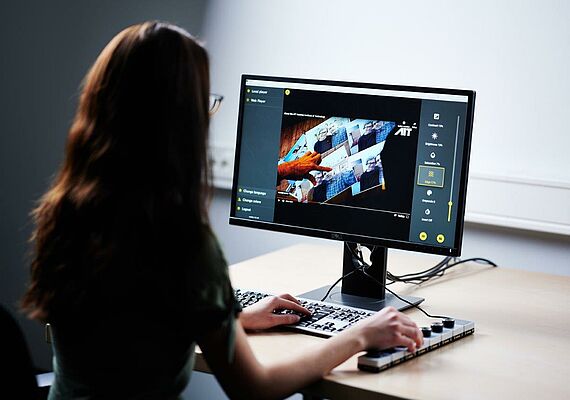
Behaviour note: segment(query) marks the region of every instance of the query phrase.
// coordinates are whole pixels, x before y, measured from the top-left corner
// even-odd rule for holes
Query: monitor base
[[[378,311],[388,306],[392,306],[401,311],[405,310],[413,306],[399,299],[390,293],[386,293],[385,298],[381,299],[351,295],[342,293],[340,287],[336,287],[331,290],[328,296],[324,301],[330,303],[365,309],[372,311]],[[321,301],[331,286],[324,286],[322,287],[299,295],[299,297],[314,300]],[[424,298],[412,296],[400,296],[411,303],[417,305],[424,301]]]

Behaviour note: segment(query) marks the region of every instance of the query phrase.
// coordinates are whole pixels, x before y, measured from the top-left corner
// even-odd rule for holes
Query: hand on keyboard
[[[298,300],[289,294],[285,294],[278,296],[268,296],[253,304],[244,308],[240,315],[240,321],[244,329],[249,330],[255,330],[266,329],[281,325],[287,325],[294,324],[300,321],[302,315],[310,316],[311,312],[299,304]]]
[[[367,310],[301,298],[296,299],[290,295],[274,296],[264,292],[236,289],[235,294],[236,298],[244,308],[240,320],[245,329],[265,329],[283,324],[286,329],[319,336],[330,337],[357,326],[363,330],[362,335],[367,335],[369,331],[377,332],[367,343],[368,348],[385,348],[390,347],[392,342],[409,347],[413,341],[418,348],[421,344],[421,334],[416,325],[408,317],[391,307],[386,308],[378,313]],[[379,343],[385,347],[379,347]]]
[[[282,324],[284,329],[307,334],[328,337],[344,334],[353,335],[358,338],[363,350],[367,350],[366,354],[359,357],[358,368],[367,371],[379,372],[437,348],[473,334],[475,329],[473,321],[463,320],[447,319],[440,323],[434,323],[430,327],[422,327],[422,332],[411,319],[390,306],[378,312],[302,298],[296,300],[290,295],[279,296],[304,307],[301,313],[295,304],[285,303],[291,307],[279,307],[280,300],[267,293],[255,291],[236,289],[235,296],[245,310],[246,323],[245,327],[249,329],[261,329]],[[259,302],[265,302],[259,308],[259,316],[263,319],[273,320],[276,324],[248,326],[247,316],[251,311],[254,316],[256,308],[249,307]],[[276,302],[277,307],[271,306],[272,302]],[[296,314],[302,318],[292,317]],[[306,315],[307,310],[312,314]]]

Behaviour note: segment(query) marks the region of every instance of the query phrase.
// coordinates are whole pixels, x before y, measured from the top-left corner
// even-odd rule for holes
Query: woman
[[[372,318],[298,356],[274,365],[262,366],[252,353],[243,329],[261,329],[295,322],[300,317],[272,314],[275,308],[288,308],[307,313],[291,296],[274,297],[241,313],[228,278],[227,265],[207,220],[208,191],[207,139],[209,119],[209,82],[207,52],[186,31],[166,23],[148,22],[126,28],[107,45],[85,78],[76,116],[70,129],[63,166],[34,214],[36,222],[31,282],[21,304],[30,317],[52,324],[55,380],[49,398],[177,398],[188,382],[193,363],[195,343],[200,344],[209,365],[230,397],[283,397],[316,380],[349,357],[362,350],[403,345],[413,351],[422,341],[417,325],[393,309],[385,309]]]

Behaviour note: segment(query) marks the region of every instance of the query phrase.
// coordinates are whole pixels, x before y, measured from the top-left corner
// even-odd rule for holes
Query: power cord
[[[451,257],[446,257],[433,267],[429,269],[415,273],[400,275],[400,276],[387,272],[387,279],[391,281],[387,284],[391,284],[398,282],[409,283],[418,285],[431,279],[443,276],[447,270],[460,264],[467,262],[472,262],[483,263],[497,268],[497,264],[490,260],[483,258],[477,257],[461,260]]]
[[[403,298],[398,295],[393,291],[380,282],[375,278],[371,275],[366,272],[364,268],[362,271],[364,275],[371,279],[375,282],[382,287],[383,287],[393,295],[402,301],[416,308],[420,311],[427,316],[431,318],[446,319],[451,318],[447,316],[435,315],[430,314],[424,310],[418,305],[414,304]]]
[[[416,308],[430,318],[445,319],[450,318],[445,316],[429,314],[419,306],[410,302],[403,298],[387,287],[387,285],[397,282],[410,283],[418,285],[431,279],[443,276],[446,270],[463,263],[473,261],[483,263],[497,267],[497,264],[487,259],[478,257],[461,260],[448,256],[434,266],[426,270],[415,273],[400,275],[402,276],[394,275],[387,271],[387,279],[391,280],[388,284],[380,282],[366,271],[366,270],[372,266],[365,262],[361,254],[358,253],[345,242],[346,246],[352,255],[358,262],[359,265],[353,270],[339,278],[329,289],[321,300],[324,301],[329,295],[332,290],[340,281],[356,272],[360,272],[396,297],[400,300]],[[450,264],[451,259],[455,261]]]
[[[420,279],[423,281],[418,283],[418,284],[433,277],[440,276],[442,275],[438,275],[442,267],[449,264],[449,263],[453,258],[448,256],[434,266],[430,268],[423,271],[418,272],[399,276],[393,274],[389,271],[387,271],[387,279],[391,281],[387,284],[392,284],[396,282],[413,283],[415,279]]]
[[[453,267],[466,262],[474,262],[483,263],[497,268],[497,264],[490,260],[483,258],[477,257],[461,260],[460,259],[448,256],[434,266],[426,270],[414,273],[406,274],[398,276],[387,271],[386,278],[391,281],[387,285],[397,282],[410,283],[419,285],[431,279],[443,276],[446,270]],[[351,252],[353,256],[363,264],[369,267],[367,263],[364,260],[361,254],[356,253],[348,245],[347,247]]]
[[[447,316],[437,315],[433,315],[428,313],[419,306],[410,302],[404,298],[400,296],[386,286],[386,284],[379,281],[365,270],[372,267],[364,261],[361,254],[357,254],[354,250],[347,245],[347,247],[350,251],[352,255],[356,258],[360,265],[360,268],[358,268],[363,274],[396,297],[400,300],[411,306],[416,308],[420,311],[425,315],[431,318],[444,319],[450,318]]]
[[[336,281],[330,287],[326,293],[321,300],[321,302],[325,301],[326,297],[327,298],[334,287],[345,278],[351,275],[357,271],[361,269],[359,268],[355,268],[355,269],[346,274],[345,274],[342,276]]]

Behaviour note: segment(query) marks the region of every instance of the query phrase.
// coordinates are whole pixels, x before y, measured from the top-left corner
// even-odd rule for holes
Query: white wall
[[[209,2],[203,35],[212,58],[212,88],[225,96],[224,104],[214,119],[212,130],[213,143],[222,147],[234,147],[237,115],[240,75],[246,73],[341,80],[472,89],[477,91],[470,176],[473,183],[467,206],[467,221],[537,230],[570,235],[570,171],[567,150],[570,146],[570,132],[565,118],[570,114],[570,102],[566,99],[570,89],[570,23],[570,1],[437,1],[291,0],[282,2],[262,0],[216,0]]]
[[[481,257],[491,259],[502,267],[512,268],[563,275],[570,275],[570,238],[567,236],[496,227],[476,224],[467,224],[464,231],[462,258]],[[230,205],[230,192],[226,190],[216,190],[210,210],[210,216],[212,225],[219,238],[227,259],[230,264],[236,263],[278,249],[300,243],[312,243],[330,246],[343,246],[340,242],[235,226],[228,225]],[[331,268],[337,268],[340,275],[342,259],[337,265],[332,265]],[[431,265],[418,266],[418,270],[427,268]]]

